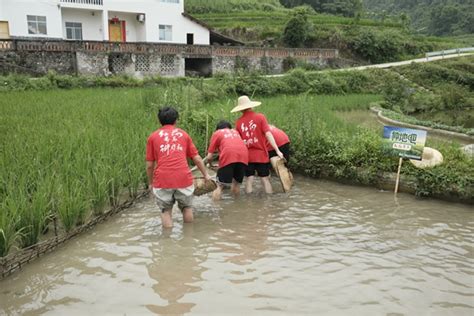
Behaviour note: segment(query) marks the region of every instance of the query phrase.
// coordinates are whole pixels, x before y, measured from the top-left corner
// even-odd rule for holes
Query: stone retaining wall
[[[50,69],[60,74],[106,75],[115,74],[125,74],[138,77],[159,75],[166,76],[184,76],[187,70],[185,64],[185,59],[207,60],[212,67],[212,73],[231,73],[238,69],[251,70],[259,70],[268,74],[277,74],[283,72],[285,59],[297,59],[321,66],[327,65],[330,60],[338,59],[338,51],[334,49],[288,49],[214,46],[146,43],[123,43],[80,41],[53,41],[16,39],[0,41],[0,74],[7,74],[12,72],[39,75],[46,74]]]

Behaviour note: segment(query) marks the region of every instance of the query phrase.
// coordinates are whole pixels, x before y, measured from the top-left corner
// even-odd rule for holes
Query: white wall
[[[181,37],[180,40],[182,39],[182,43],[186,43],[187,39],[187,33],[194,33],[194,44],[209,45],[210,43],[210,33],[208,29],[185,17],[182,16],[177,24],[178,28],[178,35]]]
[[[108,13],[108,19],[115,17],[126,21],[127,42],[165,42],[159,40],[159,25],[172,25],[172,43],[186,44],[186,33],[194,33],[194,44],[209,44],[210,37],[209,30],[181,15],[184,10],[184,0],[180,0],[180,3],[165,3],[158,0],[104,0],[104,5],[100,6],[70,4],[66,3],[60,3],[60,0],[0,0],[0,18],[3,14],[5,20],[9,21],[11,35],[17,37],[33,37],[66,38],[65,27],[65,21],[82,23],[84,40],[108,40],[108,22],[103,20],[101,11]],[[28,34],[26,15],[34,15],[47,16],[47,35],[34,35]],[[146,18],[145,24],[137,22],[135,15],[144,13]],[[92,11],[99,12],[94,16],[90,15]]]
[[[51,38],[62,38],[61,17],[61,12],[58,6],[59,0],[0,0],[3,4],[4,17],[9,23],[10,32],[11,36],[24,37],[35,37],[42,38],[46,37]],[[47,28],[47,35],[28,34],[27,19],[27,15],[46,16]]]
[[[82,27],[83,39],[88,40],[101,41],[103,40],[102,21],[102,12],[98,11],[85,10],[77,9],[72,9],[62,8],[62,22],[63,38],[66,39],[66,31],[65,22],[77,22],[82,23]],[[91,14],[94,13],[94,15]]]
[[[209,30],[183,17],[181,12],[184,12],[184,1],[180,0],[180,3],[165,3],[158,0],[137,0],[133,1],[123,0],[104,0],[104,9],[109,10],[109,19],[113,17],[110,11],[119,12],[133,12],[130,22],[126,17],[127,27],[135,21],[134,25],[131,25],[135,35],[131,30],[129,35],[127,30],[127,41],[166,42],[159,40],[159,25],[172,25],[172,41],[169,43],[177,43],[186,44],[186,33],[194,33],[194,44],[209,44],[210,38]],[[136,14],[145,13],[146,20],[144,24],[136,22]],[[144,33],[139,29],[145,29]]]

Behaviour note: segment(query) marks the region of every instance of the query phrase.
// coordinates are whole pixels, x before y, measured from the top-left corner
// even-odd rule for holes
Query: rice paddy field
[[[41,239],[53,218],[57,218],[63,231],[69,231],[89,220],[117,202],[120,195],[136,196],[138,191],[147,185],[144,160],[146,139],[159,126],[156,116],[159,106],[168,105],[177,107],[180,112],[179,126],[190,134],[201,153],[205,154],[206,134],[210,135],[217,121],[224,118],[234,122],[238,116],[229,113],[238,96],[230,96],[205,102],[197,96],[196,88],[183,84],[172,87],[58,90],[11,92],[2,93],[0,100],[0,148],[0,258],[15,249],[33,245]],[[397,163],[395,159],[383,156],[380,149],[380,132],[374,127],[367,128],[344,119],[337,113],[366,110],[371,102],[380,100],[381,96],[361,94],[339,96],[303,95],[256,98],[264,103],[258,110],[266,114],[270,122],[287,131],[292,141],[294,153],[293,168],[313,177],[323,174],[345,178],[357,177],[357,168],[370,168],[373,172],[357,181],[370,184],[378,171],[395,171]],[[434,174],[438,177],[451,174],[443,181],[461,186],[460,195],[468,196],[474,168],[472,162],[462,157],[452,145],[446,144],[442,148],[446,157],[457,162],[448,169]],[[439,188],[435,186],[424,189],[429,193]]]

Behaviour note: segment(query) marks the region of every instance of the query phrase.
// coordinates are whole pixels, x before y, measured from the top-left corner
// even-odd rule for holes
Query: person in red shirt
[[[237,131],[233,129],[230,123],[226,121],[220,121],[217,125],[216,131],[214,133],[211,138],[208,154],[206,158],[208,162],[212,161],[214,152],[217,150],[219,153],[219,168],[217,172],[217,187],[213,194],[213,199],[218,200],[221,198],[222,190],[227,187],[231,187],[231,192],[237,197],[240,193],[240,185],[243,180],[248,162],[248,149]]]
[[[286,161],[286,163],[288,163],[290,158],[290,140],[287,134],[282,130],[270,124],[270,131],[271,131],[277,145],[280,150],[283,154],[284,157]],[[268,149],[270,159],[277,156],[276,152],[273,149],[271,145],[267,142],[267,151]]]
[[[149,190],[153,192],[158,206],[161,210],[161,217],[163,228],[172,228],[172,209],[175,202],[178,201],[178,206],[182,212],[184,222],[188,223],[193,221],[193,211],[192,206],[194,186],[193,185],[193,178],[186,159],[190,157],[199,169],[206,180],[210,180],[203,162],[198,152],[189,135],[183,130],[176,127],[176,122],[179,116],[178,112],[173,108],[169,107],[165,107],[159,110],[158,117],[162,127],[157,130],[150,135],[147,141],[146,152],[146,168],[149,184]]]
[[[279,157],[283,159],[283,155],[276,144],[268,123],[266,118],[263,114],[254,112],[251,108],[258,106],[262,103],[257,101],[252,101],[246,96],[241,96],[238,100],[238,105],[233,108],[231,112],[242,112],[242,116],[236,121],[236,128],[247,147],[249,152],[249,163],[246,172],[247,181],[246,179],[245,189],[247,193],[251,193],[254,179],[256,173],[261,178],[262,184],[266,193],[271,193],[273,192],[269,177],[270,173],[269,162],[269,156],[266,144],[268,141]]]

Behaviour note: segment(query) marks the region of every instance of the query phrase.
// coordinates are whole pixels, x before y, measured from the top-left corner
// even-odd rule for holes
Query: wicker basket
[[[195,189],[193,194],[197,196],[200,196],[209,193],[213,191],[217,188],[217,185],[215,181],[211,180],[205,180],[205,179],[201,177],[199,178],[195,178],[194,181],[194,185]]]

